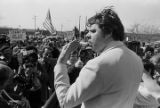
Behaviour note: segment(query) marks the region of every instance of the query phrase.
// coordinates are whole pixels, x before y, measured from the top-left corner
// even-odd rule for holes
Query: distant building
[[[155,41],[160,40],[160,34],[141,34],[129,33],[125,33],[125,37],[128,37],[128,40],[131,41],[138,41],[147,42],[151,42]],[[72,31],[66,31],[60,32],[62,31],[57,31],[57,36],[61,37],[65,39],[72,39],[74,36],[74,32]],[[0,34],[6,34],[8,35],[10,30],[14,30],[15,28],[0,27]],[[33,29],[24,29],[22,30],[26,32],[26,35],[35,35],[35,30]],[[49,31],[43,30],[39,30],[37,31],[43,35],[48,36],[50,35]]]
[[[125,33],[125,37],[128,37],[128,41],[138,41],[147,42],[151,42],[155,41],[160,40],[160,34],[141,34],[129,33]]]

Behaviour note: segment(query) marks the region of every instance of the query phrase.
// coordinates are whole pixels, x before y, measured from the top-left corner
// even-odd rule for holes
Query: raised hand
[[[71,52],[76,51],[74,50],[78,50],[77,49],[80,45],[78,40],[73,40],[73,41],[67,44],[63,47],[57,62],[58,63],[66,64],[68,59],[69,59]]]

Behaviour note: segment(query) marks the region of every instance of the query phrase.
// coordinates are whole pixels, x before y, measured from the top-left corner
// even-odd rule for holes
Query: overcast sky
[[[33,29],[34,27],[34,16],[36,16],[36,26],[40,28],[40,29],[44,29],[42,25],[45,19],[48,9],[50,9],[53,24],[57,30],[61,30],[61,26],[63,31],[64,30],[71,30],[76,26],[78,27],[79,20],[79,16],[81,16],[80,20],[81,22],[81,30],[83,30],[85,25],[84,25],[86,18],[90,17],[102,9],[107,6],[113,5],[115,10],[118,14],[120,17],[125,28],[129,28],[132,25],[136,23],[142,24],[159,25],[160,25],[160,0],[0,0],[0,27],[4,26],[18,28],[29,28]]]

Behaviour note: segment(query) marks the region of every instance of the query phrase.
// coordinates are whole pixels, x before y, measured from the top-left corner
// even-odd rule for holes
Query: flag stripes
[[[49,9],[45,20],[43,24],[44,28],[50,32],[52,34],[56,34],[56,31],[52,23],[51,14],[50,16],[50,11]]]

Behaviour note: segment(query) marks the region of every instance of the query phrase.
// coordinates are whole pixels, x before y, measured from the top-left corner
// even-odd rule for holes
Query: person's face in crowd
[[[12,54],[12,50],[9,48],[6,49],[2,52],[7,61],[8,64],[11,60]]]
[[[91,44],[92,48],[95,52],[101,52],[102,51],[104,47],[105,35],[101,29],[100,29],[98,24],[92,24],[94,25],[90,25],[88,28],[88,32],[89,31],[87,35],[87,36],[89,39],[88,38],[89,44]]]
[[[75,54],[71,54],[70,57],[69,61],[70,61],[71,64],[75,64],[78,60],[78,54],[76,52]]]
[[[154,50],[154,55],[158,54],[158,50]]]
[[[44,50],[43,57],[44,61],[47,61],[51,59],[52,57],[52,51],[50,49],[46,48]]]
[[[151,51],[147,51],[145,54],[146,58],[150,58],[152,55]]]
[[[23,63],[25,70],[25,74],[26,76],[30,76],[32,73],[36,72],[37,68],[37,61],[35,60],[33,59],[35,58],[29,57],[28,58],[24,60],[24,65]]]

